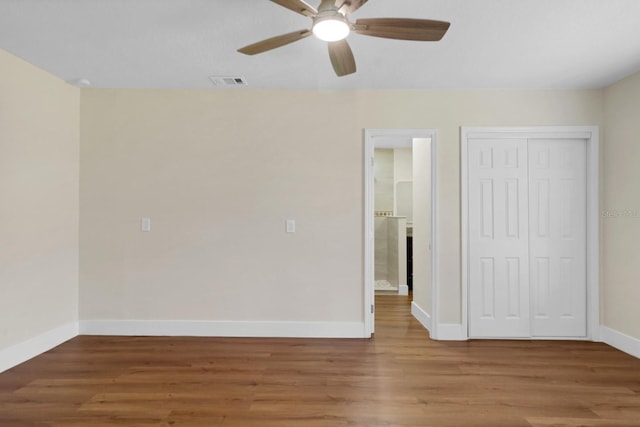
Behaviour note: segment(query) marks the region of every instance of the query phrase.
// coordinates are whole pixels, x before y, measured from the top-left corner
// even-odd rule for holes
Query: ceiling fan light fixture
[[[337,13],[324,16],[320,16],[320,14],[315,18],[312,31],[315,36],[324,41],[333,42],[345,39],[350,34],[350,27],[343,15]]]
[[[345,39],[352,31],[361,35],[390,39],[418,41],[439,41],[445,34],[450,26],[450,22],[411,18],[372,18],[358,19],[352,23],[348,18],[351,14],[359,9],[368,0],[321,0],[317,10],[302,0],[271,0],[272,2],[290,10],[312,19],[312,28],[300,30],[266,39],[240,48],[238,52],[248,55],[253,55],[272,50],[303,39],[312,35],[327,42],[329,55],[335,73],[339,78],[356,72],[356,66],[354,56],[349,44]]]

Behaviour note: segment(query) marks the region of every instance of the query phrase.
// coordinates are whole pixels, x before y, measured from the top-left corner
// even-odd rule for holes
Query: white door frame
[[[364,311],[365,337],[370,337],[374,330],[374,315],[373,311],[375,290],[374,285],[375,260],[374,243],[374,202],[375,198],[374,185],[374,174],[373,161],[375,148],[394,148],[379,142],[383,138],[399,137],[412,138],[429,138],[431,142],[431,275],[431,322],[429,330],[431,338],[436,336],[438,305],[438,293],[437,256],[438,252],[437,225],[437,131],[433,129],[365,129],[364,160],[364,171],[365,175],[364,192],[365,197],[364,216]]]
[[[469,279],[469,233],[468,150],[469,138],[480,139],[522,138],[531,139],[586,139],[587,153],[587,237],[586,241],[587,247],[586,261],[587,265],[587,336],[579,339],[588,339],[599,342],[600,330],[599,250],[599,126],[554,126],[552,127],[461,127],[461,220],[462,272],[462,328],[468,339]],[[568,336],[567,339],[576,339]]]

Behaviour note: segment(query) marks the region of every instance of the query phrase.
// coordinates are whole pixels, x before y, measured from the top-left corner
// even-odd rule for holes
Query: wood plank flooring
[[[489,426],[493,427],[606,426],[640,426],[640,360],[600,343],[553,341],[497,341],[437,342],[429,340],[427,332],[410,316],[408,297],[377,296],[376,334],[373,340],[315,339],[242,339],[220,338],[115,337],[81,336],[0,375],[0,427],[148,426],[303,427],[384,426]]]

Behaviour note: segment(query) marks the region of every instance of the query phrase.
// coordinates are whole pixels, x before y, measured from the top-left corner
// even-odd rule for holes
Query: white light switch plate
[[[144,232],[149,232],[151,228],[151,225],[150,218],[142,218],[141,221],[141,231]]]
[[[286,220],[286,232],[289,233],[295,233],[295,220],[289,219],[290,220]]]

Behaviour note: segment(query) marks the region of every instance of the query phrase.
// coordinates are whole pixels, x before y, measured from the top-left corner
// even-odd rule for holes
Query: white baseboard
[[[56,328],[39,335],[30,339],[7,348],[0,351],[0,372],[3,372],[47,351],[78,335],[78,323],[74,322]]]
[[[418,305],[417,305],[414,300],[411,304],[411,313],[414,318],[419,321],[421,325],[427,329],[431,336],[432,328],[432,320],[430,314],[425,311]]]
[[[435,339],[439,340],[448,341],[467,341],[468,339],[467,333],[464,329],[462,324],[449,324],[439,323],[437,326],[437,335]]]
[[[411,314],[430,332],[430,338],[434,340],[451,341],[465,341],[469,339],[461,324],[438,324],[434,334],[432,319],[430,315],[414,302],[411,303]]]
[[[398,294],[404,296],[408,296],[409,294],[409,289],[408,285],[404,284],[406,285],[399,285]]]
[[[640,359],[640,339],[635,338],[605,326],[601,326],[600,333],[601,341],[607,344],[633,356]]]
[[[136,320],[92,320],[80,322],[80,335],[87,335],[154,336],[193,336],[216,337],[264,337],[297,338],[364,338],[369,336],[365,334],[364,323],[358,322],[273,322],[251,321],[158,321]]]

